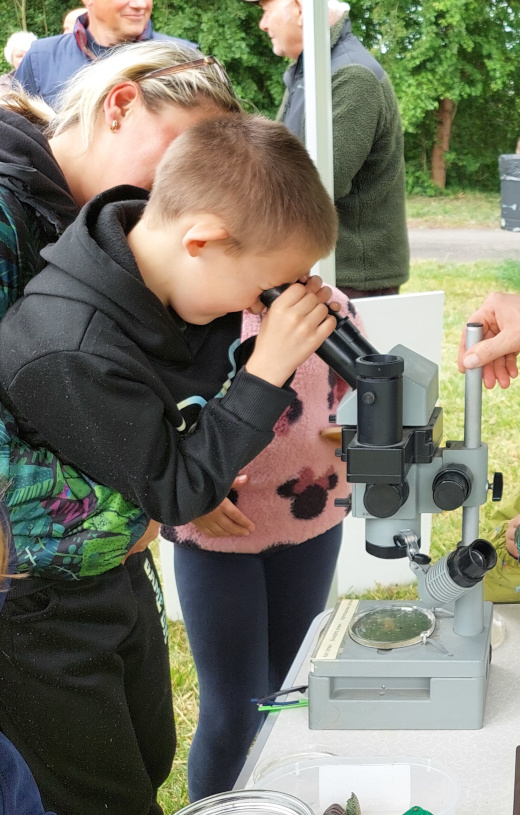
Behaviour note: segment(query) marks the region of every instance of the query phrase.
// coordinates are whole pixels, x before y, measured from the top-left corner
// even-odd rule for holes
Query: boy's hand
[[[216,509],[209,513],[194,520],[193,523],[198,530],[210,537],[246,536],[255,530],[255,525],[233,503],[229,498],[226,498]],[[232,489],[238,489],[246,483],[248,479],[247,474],[241,474],[233,481]]]
[[[519,555],[518,547],[515,541],[515,532],[520,523],[520,515],[518,515],[509,522],[505,535],[506,549],[513,557],[518,559]]]
[[[328,314],[326,302],[331,296],[330,288],[322,285],[320,276],[312,276],[305,284],[296,283],[288,287],[273,303],[261,326],[252,355],[246,365],[246,371],[280,388],[294,372],[323,342],[332,333],[337,323],[334,317]]]
[[[495,293],[487,298],[483,304],[466,322],[483,323],[484,339],[467,350],[465,346],[465,331],[463,331],[459,348],[458,365],[460,372],[483,366],[483,380],[486,388],[491,389],[497,383],[503,388],[508,388],[512,379],[518,376],[516,357],[520,351],[520,295],[515,294]]]

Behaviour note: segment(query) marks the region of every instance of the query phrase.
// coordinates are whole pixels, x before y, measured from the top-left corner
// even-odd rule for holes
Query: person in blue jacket
[[[197,48],[195,43],[155,32],[150,21],[153,0],[85,0],[86,12],[76,19],[71,36],[64,34],[38,40],[24,58],[16,71],[14,76],[29,94],[42,96],[52,108],[56,103],[57,98],[66,81],[88,62],[104,55],[116,46],[128,42],[155,40],[169,40],[181,45]]]

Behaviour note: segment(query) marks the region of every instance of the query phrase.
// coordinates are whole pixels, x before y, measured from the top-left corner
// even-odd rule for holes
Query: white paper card
[[[362,815],[402,815],[411,805],[411,769],[409,764],[382,764],[380,765],[327,765],[319,768],[319,797],[321,812],[333,803],[337,803],[344,807],[352,792],[358,796]]]

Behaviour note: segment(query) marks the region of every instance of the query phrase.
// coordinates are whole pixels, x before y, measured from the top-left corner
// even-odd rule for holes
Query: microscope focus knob
[[[407,482],[400,484],[368,484],[363,497],[363,502],[366,509],[372,516],[379,518],[385,518],[393,516],[403,505],[406,501],[409,495],[409,487]]]
[[[471,491],[472,480],[469,470],[463,465],[448,465],[439,471],[434,479],[432,487],[434,504],[443,510],[449,511],[461,507],[468,497]]]
[[[503,491],[503,474],[500,472],[495,472],[493,475],[493,480],[489,488],[492,492],[492,501],[496,502],[501,500]]]

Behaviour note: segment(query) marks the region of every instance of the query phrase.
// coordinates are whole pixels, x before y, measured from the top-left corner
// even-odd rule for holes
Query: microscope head
[[[337,411],[336,422],[342,426],[342,443],[341,458],[347,463],[347,479],[352,485],[352,510],[354,517],[365,518],[367,551],[375,556],[390,559],[405,557],[407,552],[395,544],[394,537],[404,528],[412,528],[420,540],[420,516],[417,497],[420,475],[416,465],[433,461],[442,439],[442,410],[435,407],[438,394],[438,372],[436,364],[399,344],[389,354],[364,356],[356,361],[357,390],[344,398]]]

